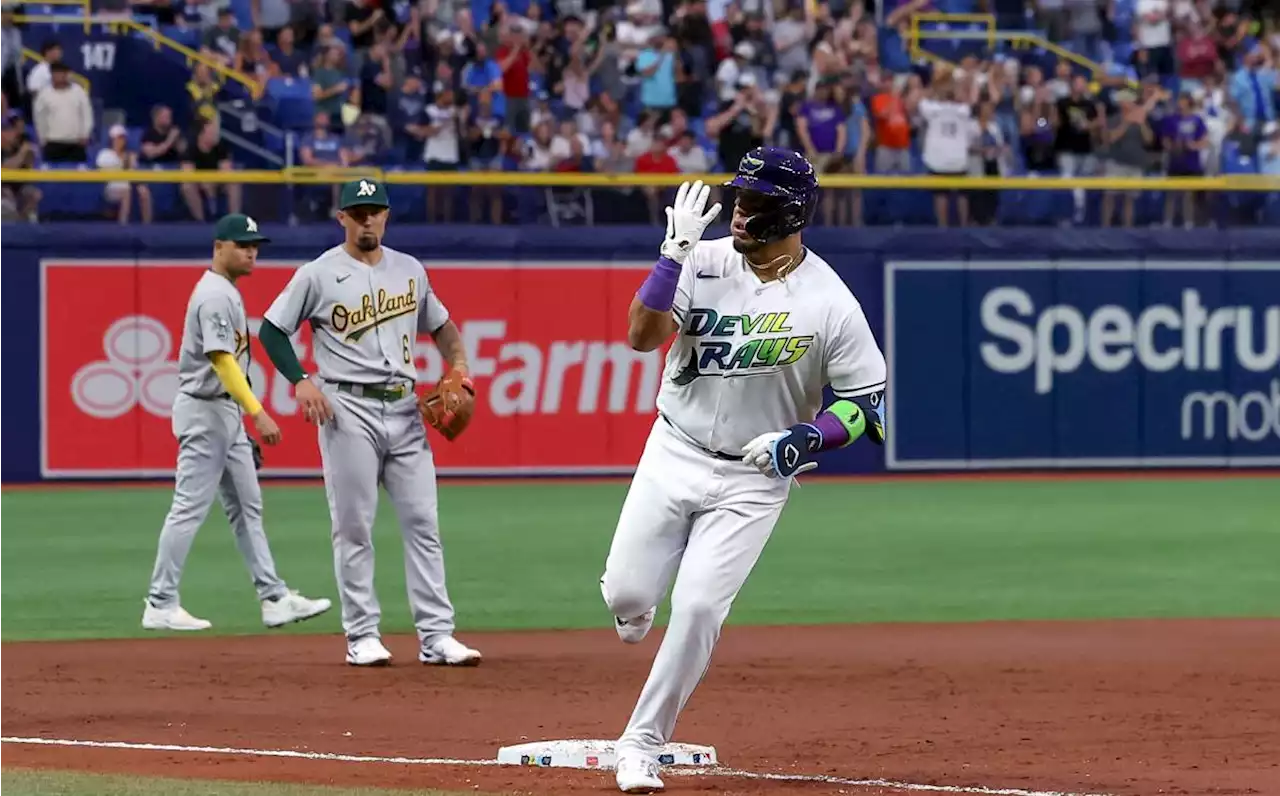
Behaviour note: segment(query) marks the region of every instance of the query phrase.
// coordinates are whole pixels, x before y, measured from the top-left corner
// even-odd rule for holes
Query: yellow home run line
[[[434,766],[492,767],[502,765],[495,760],[390,757],[282,750],[272,750],[121,742],[1,736],[0,744],[103,748],[137,751],[155,751],[282,758],[361,763],[375,763]],[[903,782],[881,779],[858,779],[821,775],[762,773],[721,767],[709,768],[678,767],[665,770],[663,775],[736,778],[766,781],[813,783],[859,787],[876,787],[918,792],[961,794],[975,794],[981,796],[1108,796],[1108,794],[1033,790],[1014,788],[994,788],[979,786],[953,786]]]

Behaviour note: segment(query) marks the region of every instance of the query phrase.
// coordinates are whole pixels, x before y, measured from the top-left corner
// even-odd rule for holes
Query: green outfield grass
[[[0,777],[5,796],[461,796],[459,792],[325,787],[282,783],[252,783],[97,775],[55,771],[40,771],[5,769]]]
[[[1275,567],[1280,551],[1280,480],[1271,479],[1150,480],[812,482],[795,491],[759,566],[741,595],[730,621],[739,624],[827,623],[1051,618],[1264,616],[1280,614]],[[440,494],[450,589],[461,630],[602,627],[607,621],[597,583],[626,484],[549,481],[506,485],[445,483]],[[89,490],[6,490],[3,495],[3,636],[5,640],[142,636],[139,620],[160,526],[171,498],[168,487]],[[309,595],[335,597],[326,502],[320,486],[273,485],[266,488],[266,525],[282,576]],[[182,587],[183,604],[225,633],[262,632],[258,607],[225,520],[216,508],[195,542]],[[390,505],[383,501],[375,533],[385,633],[410,630],[398,528]],[[336,610],[321,619],[282,632],[341,632]]]

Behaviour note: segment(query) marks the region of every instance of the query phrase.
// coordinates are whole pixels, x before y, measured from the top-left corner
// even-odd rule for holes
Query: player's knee
[[[723,622],[727,615],[727,606],[723,605],[721,601],[713,599],[703,594],[696,594],[682,599],[675,597],[672,602],[672,623],[678,618],[695,626],[713,626],[718,628]]]
[[[654,607],[655,600],[634,584],[616,578],[612,578],[607,575],[601,579],[601,592],[606,604],[613,615],[625,618],[637,617]]]

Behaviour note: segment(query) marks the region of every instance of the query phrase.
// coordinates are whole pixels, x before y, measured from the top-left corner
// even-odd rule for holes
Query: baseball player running
[[[454,614],[446,589],[444,560],[437,517],[437,493],[433,456],[425,435],[424,417],[415,396],[415,350],[418,333],[431,334],[449,368],[438,389],[452,401],[467,400],[473,395],[464,348],[457,328],[430,285],[420,260],[382,245],[390,211],[385,185],[368,179],[346,183],[340,189],[338,218],[346,240],[300,268],[266,313],[259,336],[275,367],[295,386],[295,396],[308,421],[319,424],[319,441],[331,521],[332,540],[349,664],[359,666],[387,665],[392,657],[379,638],[380,607],[374,588],[374,555],[372,533],[381,481],[395,508],[403,535],[408,596],[419,640],[419,660],[428,664],[476,665],[482,655],[453,638]],[[312,326],[316,376],[305,373],[288,338],[305,322]]]
[[[256,398],[247,379],[250,337],[243,301],[234,283],[253,271],[260,244],[267,241],[251,217],[233,213],[216,224],[212,267],[201,276],[188,302],[179,359],[179,381],[172,412],[172,427],[179,444],[174,496],[162,532],[141,625],[146,629],[190,631],[209,629],[211,622],[192,616],[179,603],[178,586],[190,548],[217,495],[221,502],[257,591],[265,626],[276,627],[317,616],[332,607],[328,599],[311,600],[289,589],[277,574],[262,523],[262,498],[256,470],[261,458],[257,446],[247,435],[241,413],[249,414],[262,440],[272,446],[280,441],[281,431]]]
[[[658,261],[629,307],[628,340],[637,351],[652,351],[674,336],[657,401],[658,414],[622,508],[600,584],[621,640],[638,644],[652,628],[656,607],[673,582],[669,625],[637,705],[618,744],[617,785],[625,793],[645,793],[663,790],[656,751],[670,739],[678,716],[704,674],[732,603],[757,561],[786,502],[793,476],[816,467],[818,453],[847,445],[864,435],[883,445],[885,362],[857,300],[830,266],[801,243],[800,231],[813,220],[819,190],[812,165],[797,153],[782,148],[757,148],[745,155],[730,185],[737,189],[730,237],[698,243],[705,229],[719,214],[720,204],[705,210],[710,189],[699,182],[683,184],[667,214],[667,230]],[[837,399],[821,412],[824,386],[830,384]]]

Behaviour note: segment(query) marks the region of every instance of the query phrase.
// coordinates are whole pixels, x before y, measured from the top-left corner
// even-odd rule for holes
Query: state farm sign
[[[625,344],[625,311],[649,264],[575,264],[485,263],[429,264],[429,277],[462,332],[480,397],[477,414],[466,434],[454,444],[432,434],[437,463],[445,473],[627,472],[635,466],[652,420],[664,353],[636,353]],[[205,262],[129,261],[43,261],[42,396],[45,476],[162,476],[172,473],[177,447],[168,418],[176,386],[176,363],[187,301]],[[284,442],[266,450],[265,474],[318,474],[320,461],[315,429],[301,420],[291,386],[273,370],[255,336],[263,313],[300,263],[266,262],[239,283],[254,335],[249,376],[255,392],[282,427]],[[423,383],[434,383],[442,373],[442,361],[430,338],[419,339],[417,364]],[[313,370],[310,329],[304,327],[293,341],[303,365]]]

